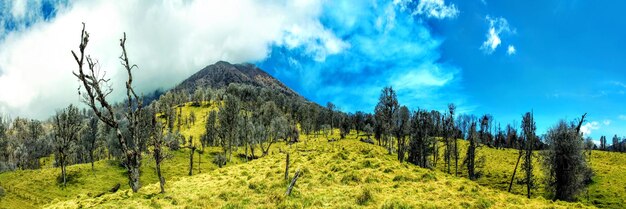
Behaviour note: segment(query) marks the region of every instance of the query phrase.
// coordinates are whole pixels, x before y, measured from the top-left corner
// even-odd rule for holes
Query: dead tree
[[[128,79],[126,83],[127,108],[124,114],[125,118],[129,121],[128,129],[130,133],[129,139],[125,136],[122,133],[118,116],[116,114],[113,107],[105,98],[114,91],[108,83],[110,79],[106,79],[106,71],[101,75],[97,61],[85,54],[85,50],[89,41],[89,34],[85,29],[84,22],[81,34],[81,42],[79,46],[79,55],[72,50],[72,54],[78,66],[78,72],[73,72],[74,76],[79,79],[85,91],[78,90],[83,102],[90,107],[101,121],[116,131],[116,135],[125,159],[124,165],[127,171],[130,187],[136,193],[141,187],[139,179],[141,160],[141,153],[139,149],[139,120],[143,105],[141,100],[132,87],[132,75],[131,71],[137,65],[131,65],[130,66],[125,47],[126,36],[125,32],[120,40],[120,45],[123,54],[119,57],[128,75]],[[85,69],[85,61],[87,64],[87,69]]]
[[[299,171],[301,170],[297,170],[294,176],[294,177],[289,185],[285,194],[287,196],[289,196],[291,194],[292,190],[295,185],[298,178],[301,172]]]
[[[166,184],[165,179],[162,175],[161,168],[161,163],[165,158],[163,154],[162,146],[164,142],[163,137],[163,125],[159,122],[157,121],[156,116],[155,114],[152,114],[153,138],[152,142],[153,148],[153,157],[155,161],[156,167],[157,176],[159,180],[160,185],[161,193],[165,193],[164,185]]]
[[[290,155],[287,151],[286,156],[286,160],[285,175],[285,180],[288,180],[289,168],[289,159]]]
[[[196,149],[195,145],[194,147],[193,144],[193,136],[190,136],[189,140],[189,144],[190,154],[189,172],[189,176],[191,176],[193,172],[193,156]]]

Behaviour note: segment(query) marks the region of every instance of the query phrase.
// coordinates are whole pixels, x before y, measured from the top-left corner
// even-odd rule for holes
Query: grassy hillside
[[[116,193],[94,198],[83,196],[67,201],[54,203],[46,207],[53,208],[108,208],[122,206],[130,208],[297,208],[305,207],[322,208],[326,207],[341,208],[363,207],[374,208],[409,208],[420,207],[435,208],[439,207],[452,208],[542,208],[565,207],[583,207],[583,205],[560,202],[555,203],[541,198],[530,199],[481,186],[464,178],[456,178],[440,172],[420,168],[406,163],[402,164],[380,147],[360,142],[352,135],[352,139],[329,143],[322,139],[313,137],[290,147],[283,144],[276,146],[270,155],[247,163],[241,163],[190,177],[183,177],[167,184],[167,194],[158,194],[158,184],[152,184],[144,187],[136,195],[127,189]],[[283,150],[291,153],[292,168],[290,173],[291,177],[298,168],[303,172],[297,183],[292,196],[288,197],[284,195],[288,183],[284,179],[285,155],[277,150]]]
[[[246,163],[242,159],[236,158],[224,168],[218,168],[210,162],[213,155],[222,150],[216,147],[208,148],[202,158],[202,173],[198,174],[197,155],[194,160],[194,176],[188,177],[189,150],[170,151],[171,157],[162,164],[162,169],[167,181],[165,194],[158,194],[159,189],[154,168],[154,161],[145,155],[142,167],[142,189],[136,195],[128,187],[124,169],[118,165],[118,161],[106,160],[97,162],[94,173],[88,164],[68,166],[70,181],[67,188],[62,189],[56,181],[61,171],[57,168],[47,168],[39,170],[11,172],[0,174],[0,184],[6,191],[6,195],[0,199],[0,208],[79,208],[83,207],[109,208],[113,207],[136,208],[296,208],[304,207],[323,208],[350,208],[357,207],[380,208],[490,208],[521,208],[586,207],[580,203],[553,202],[542,198],[543,192],[541,185],[530,200],[523,196],[505,192],[517,155],[517,150],[499,150],[483,148],[478,156],[485,155],[487,162],[483,175],[476,183],[464,178],[465,169],[459,164],[460,178],[438,171],[443,169],[442,159],[438,165],[438,170],[423,169],[408,163],[399,163],[394,155],[388,155],[382,147],[359,142],[355,133],[351,133],[348,139],[330,143],[322,136],[301,136],[302,142],[289,146],[283,143],[275,144],[269,155]],[[597,171],[596,182],[590,189],[590,201],[600,206],[619,206],[624,204],[624,180],[619,171],[620,162],[626,162],[623,154],[595,152],[592,164]],[[180,127],[184,136],[194,136],[195,141],[202,135],[206,113],[215,108],[215,104],[200,107],[182,106],[183,115],[188,116],[193,111],[197,118],[196,123]],[[280,150],[290,152],[292,165],[290,172],[291,178],[298,168],[302,173],[290,198],[284,195],[287,185],[284,179],[285,155]],[[120,192],[114,193],[107,192],[117,183],[121,184]],[[522,185],[514,185],[514,193],[523,194]],[[461,141],[461,157],[464,157],[465,143]],[[339,138],[337,129],[331,138]],[[536,175],[541,176],[541,172],[537,168]]]
[[[579,200],[583,203],[600,207],[615,208],[622,208],[626,203],[626,174],[620,168],[626,164],[626,154],[620,153],[601,151],[592,151],[591,166],[595,174],[593,182],[586,191],[579,195]],[[476,181],[481,185],[497,189],[503,191],[508,191],[509,183],[519,155],[518,150],[512,149],[498,149],[483,147],[478,151],[478,157],[485,157],[485,166],[480,170],[484,174]],[[540,161],[541,155],[540,151],[534,153],[534,169],[533,173],[536,179],[536,186],[531,193],[532,197],[546,197],[543,168]],[[523,172],[521,169],[522,162],[520,161],[511,192],[517,194],[526,195],[526,186],[523,182]],[[460,156],[459,163],[459,176],[467,177],[466,168],[461,162],[465,157],[467,143],[464,141],[459,141]],[[437,166],[438,170],[445,171],[442,157]],[[451,168],[454,174],[454,163]],[[443,154],[443,149],[439,152]]]

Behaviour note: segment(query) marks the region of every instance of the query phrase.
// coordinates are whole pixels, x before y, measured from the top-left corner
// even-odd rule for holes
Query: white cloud
[[[591,121],[593,122],[588,122],[581,126],[581,130],[580,130],[583,134],[583,136],[589,136],[591,134],[592,130],[598,130],[600,127],[599,123],[596,121]]]
[[[507,20],[501,17],[493,18],[489,16],[486,16],[486,20],[487,20],[489,24],[489,28],[486,35],[487,40],[484,41],[480,48],[484,52],[487,54],[492,54],[496,49],[502,42],[501,35],[508,34],[514,34],[515,31],[511,29]],[[510,52],[511,47],[510,45],[506,53]],[[515,48],[513,46],[513,52],[515,52]]]
[[[302,46],[317,60],[323,60],[325,56],[338,53],[349,46],[320,24],[319,19],[322,8],[322,2],[305,0],[293,1],[258,1],[250,0],[228,1],[190,0],[167,1],[133,0],[122,3],[106,0],[75,1],[66,7],[58,8],[56,17],[48,21],[42,21],[41,14],[30,12],[29,5],[23,13],[17,6],[12,14],[27,16],[31,14],[39,15],[29,27],[20,30],[8,31],[0,43],[0,111],[7,111],[14,116],[45,118],[57,109],[78,101],[77,89],[79,85],[71,72],[77,68],[69,50],[77,50],[82,22],[86,23],[90,38],[87,53],[98,59],[102,68],[112,80],[114,91],[112,99],[121,99],[123,94],[123,83],[126,79],[118,60],[120,54],[119,39],[125,31],[127,35],[127,45],[130,61],[140,66],[135,72],[135,85],[140,92],[146,92],[161,88],[169,88],[208,64],[221,60],[237,63],[262,60],[269,54],[271,45],[295,47]]]
[[[442,19],[449,18],[453,18],[458,17],[459,11],[455,4],[448,4],[447,6],[444,0],[420,0],[416,7],[414,4],[415,2],[411,0],[394,0],[394,4],[398,5],[399,4],[403,10],[407,9],[412,10],[412,15],[420,15],[424,16],[428,18]]]
[[[620,115],[617,117],[621,120],[626,120],[626,115]]]
[[[603,124],[607,126],[611,124],[612,121],[610,120],[605,120],[604,119]]]
[[[507,53],[508,55],[512,55],[516,54],[516,50],[515,46],[511,45],[509,45],[507,49]]]

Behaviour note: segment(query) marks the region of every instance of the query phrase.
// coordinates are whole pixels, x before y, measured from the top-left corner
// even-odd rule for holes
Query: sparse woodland
[[[0,172],[8,173],[49,168],[57,169],[58,177],[50,180],[61,189],[81,182],[77,178],[96,178],[105,162],[112,162],[118,169],[123,168],[125,176],[122,187],[131,189],[133,193],[140,193],[147,182],[158,182],[160,193],[181,194],[181,178],[168,171],[173,163],[184,164],[184,172],[191,182],[213,181],[223,183],[214,176],[223,174],[249,176],[258,171],[266,177],[279,176],[284,181],[277,185],[284,192],[266,197],[281,200],[301,197],[304,191],[335,184],[350,185],[359,191],[356,202],[360,206],[368,206],[378,196],[383,196],[373,187],[358,186],[366,182],[414,182],[394,184],[400,187],[413,188],[417,182],[441,178],[454,179],[452,185],[460,186],[459,181],[473,181],[489,188],[486,182],[498,178],[502,182],[486,191],[494,196],[511,191],[520,202],[520,197],[567,201],[572,202],[583,201],[585,206],[594,206],[594,202],[589,201],[590,185],[609,180],[593,177],[598,172],[592,165],[596,153],[625,152],[626,138],[615,135],[609,145],[603,136],[598,147],[583,137],[579,127],[585,120],[585,115],[573,121],[557,121],[546,134],[537,133],[532,111],[520,115],[521,125],[500,122],[488,114],[477,116],[458,113],[454,104],[450,104],[445,111],[418,109],[413,110],[399,103],[394,89],[390,86],[382,89],[377,104],[370,113],[362,112],[349,113],[341,111],[331,103],[321,106],[297,95],[286,94],[284,89],[233,82],[223,87],[197,86],[144,95],[134,91],[133,72],[141,70],[141,66],[133,65],[127,53],[126,44],[139,38],[120,33],[120,61],[128,76],[125,81],[126,89],[111,89],[105,69],[101,69],[96,58],[89,55],[89,28],[83,27],[78,51],[71,51],[77,66],[74,73],[81,87],[78,93],[83,104],[62,109],[49,119],[43,121],[19,118],[0,117]],[[332,163],[317,162],[311,165],[328,167],[317,169],[325,174],[312,174],[313,168],[303,163],[302,152],[305,156],[332,157],[332,162],[366,158],[363,167],[384,168],[380,175],[355,170]],[[283,172],[275,173],[263,168],[242,171],[243,165],[258,166],[258,161],[277,167]],[[255,177],[247,177],[257,183],[245,183],[245,188],[256,191],[268,186]],[[512,163],[489,167],[499,164],[491,153],[507,153]],[[93,175],[76,176],[74,169],[81,164],[89,164],[89,170]],[[125,100],[117,103],[108,97],[114,91],[124,91]],[[405,167],[416,172],[399,174],[388,179],[390,170]],[[0,206],[4,195],[17,190],[5,189],[6,183],[0,182]],[[92,191],[94,197],[108,194],[117,195],[114,190],[110,192]],[[233,200],[222,193],[218,197],[226,202]],[[392,160],[395,167],[378,165]],[[457,192],[479,187],[458,187]],[[405,208],[389,202],[389,208]],[[144,175],[152,176],[152,180],[143,180]],[[493,170],[504,171],[494,176]],[[317,175],[324,180],[310,179]],[[373,176],[378,178],[366,178],[360,175]],[[233,173],[235,169],[246,173]],[[312,186],[312,181],[322,184]],[[221,190],[216,186],[210,190]],[[52,202],[43,200],[44,205]],[[386,187],[378,190],[387,191]]]

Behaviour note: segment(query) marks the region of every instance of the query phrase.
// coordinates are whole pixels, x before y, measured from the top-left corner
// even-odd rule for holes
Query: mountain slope
[[[232,83],[244,84],[276,90],[290,96],[300,97],[297,93],[264,71],[252,64],[233,64],[223,61],[219,61],[214,64],[208,66],[188,78],[172,90],[184,90],[192,92],[198,87],[203,88],[209,87],[215,89],[225,87]]]
[[[439,171],[425,169],[406,163],[400,163],[382,147],[359,142],[354,131],[348,139],[330,143],[322,137],[312,136],[303,136],[303,142],[295,144],[290,147],[284,144],[277,144],[269,155],[253,161],[215,170],[190,177],[184,177],[168,183],[165,194],[159,194],[158,184],[147,185],[135,194],[128,190],[93,198],[83,196],[73,200],[50,204],[48,208],[113,208],[121,206],[135,208],[361,208],[490,208],[582,208],[587,207],[579,203],[554,202],[540,198],[528,199],[520,195],[516,195],[482,186],[465,178],[457,178]],[[288,182],[284,180],[285,156],[279,150],[291,152],[290,179],[298,168],[303,173],[298,180],[291,196],[284,196]]]

